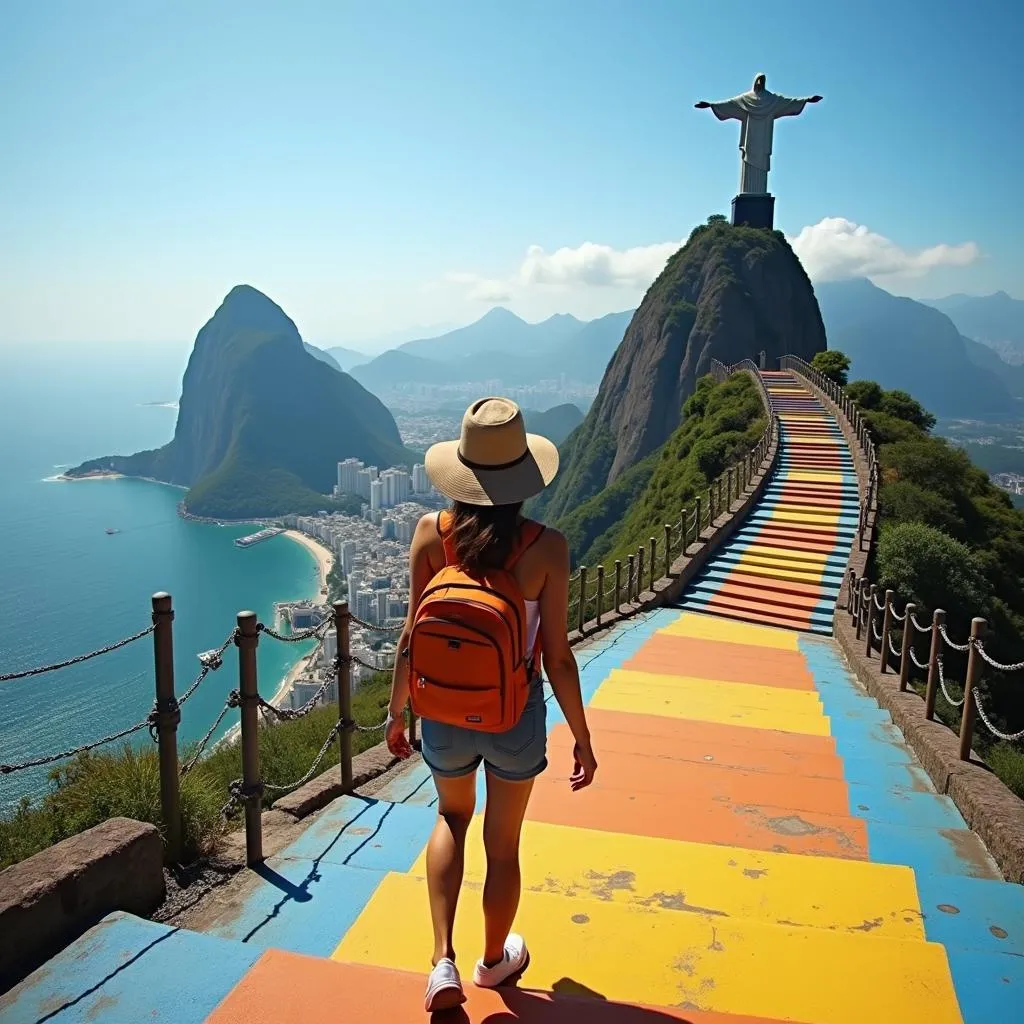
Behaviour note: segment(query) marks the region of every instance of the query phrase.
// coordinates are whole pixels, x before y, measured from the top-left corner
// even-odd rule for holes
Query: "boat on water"
[[[117,534],[121,532],[118,528],[106,528],[104,532],[108,535],[112,535]]]

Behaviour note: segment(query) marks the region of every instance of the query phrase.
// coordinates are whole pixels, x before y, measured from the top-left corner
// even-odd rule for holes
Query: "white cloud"
[[[574,247],[564,246],[550,252],[538,245],[530,245],[518,266],[505,277],[493,278],[470,272],[452,272],[428,287],[452,286],[470,306],[509,304],[523,315],[570,311],[588,317],[638,303],[646,290],[662,271],[668,259],[683,245],[683,241],[666,241],[623,249],[588,241]],[[828,217],[804,228],[789,240],[812,278],[820,281],[862,277],[890,280],[921,278],[939,267],[964,267],[980,258],[979,248],[973,241],[955,245],[942,243],[917,251],[906,250],[890,239],[842,217]]]
[[[666,242],[617,250],[610,246],[591,242],[586,242],[576,247],[563,247],[550,254],[538,245],[530,245],[518,273],[519,279],[525,285],[587,286],[592,287],[635,287],[646,288],[662,271],[669,257],[680,248],[683,242]]]
[[[921,278],[937,267],[961,267],[976,261],[980,256],[979,248],[974,242],[952,245],[942,243],[914,252],[904,249],[892,240],[842,217],[826,217],[816,224],[806,226],[789,240],[811,278],[819,281],[838,280],[855,277],[892,277]]]

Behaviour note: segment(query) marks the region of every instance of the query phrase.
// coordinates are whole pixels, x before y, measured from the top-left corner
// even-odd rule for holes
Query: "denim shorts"
[[[487,770],[499,778],[509,781],[525,781],[536,777],[547,767],[546,748],[546,708],[542,681],[539,675],[531,685],[529,697],[519,721],[510,730],[500,733],[490,733],[424,719],[421,723],[421,751],[424,761],[435,775],[446,778],[455,778],[475,772],[482,760]]]

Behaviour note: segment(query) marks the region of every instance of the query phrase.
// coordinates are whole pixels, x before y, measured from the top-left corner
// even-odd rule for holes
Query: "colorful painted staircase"
[[[1024,888],[1001,881],[994,863],[947,796],[938,794],[890,718],[855,682],[833,643],[808,631],[737,620],[741,607],[713,615],[687,607],[662,609],[618,625],[579,651],[582,685],[600,766],[592,789],[570,793],[571,737],[555,701],[547,701],[551,768],[536,783],[522,843],[523,896],[517,924],[530,943],[533,959],[518,988],[486,993],[468,986],[467,1006],[435,1020],[479,1024],[650,1024],[685,1021],[695,1024],[1012,1024],[1024,1006]],[[56,1020],[241,1024],[420,1021],[431,940],[424,876],[424,848],[435,819],[433,786],[423,763],[415,763],[374,797],[338,799],[292,844],[257,870],[198,934],[114,914],[0,1001],[0,1024]],[[485,870],[479,814],[470,834],[455,944],[466,977],[481,943],[480,888]]]
[[[780,455],[777,471],[757,509],[686,594],[682,607],[732,618],[831,635],[833,610],[857,525],[858,513],[857,481],[852,457],[838,424],[796,376],[782,371],[761,373],[780,420]]]

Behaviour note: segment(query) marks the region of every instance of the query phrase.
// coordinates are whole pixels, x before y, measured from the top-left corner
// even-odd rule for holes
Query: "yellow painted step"
[[[799,564],[811,567],[819,567],[825,563],[829,556],[823,553],[783,548],[757,542],[746,549],[743,555],[756,553],[759,558],[769,559],[787,564]]]
[[[588,899],[759,921],[765,923],[838,930],[923,942],[925,937],[913,870],[907,867],[825,857],[751,851],[746,849],[588,830],[532,821],[525,822],[520,857],[524,889]],[[486,869],[480,816],[474,817],[466,847],[465,878],[482,883]],[[421,877],[425,872],[425,850],[408,873]]]
[[[789,504],[775,506],[772,510],[770,518],[780,520],[807,523],[812,523],[831,526],[836,524],[839,519],[839,512],[811,511]]]
[[[817,692],[754,684],[629,669],[612,669],[600,686],[600,690],[649,693],[657,703],[666,698],[679,698],[694,704],[721,705],[771,711],[785,711],[800,715],[821,716],[824,712],[823,705]]]
[[[766,563],[758,559],[745,556],[735,565],[736,571],[746,574],[780,580],[812,584],[819,584],[823,578],[820,570],[812,571],[792,566],[784,566],[777,563]]]
[[[760,924],[735,918],[661,910],[609,902],[584,901],[558,894],[523,892],[515,927],[527,937],[532,960],[523,982],[533,988],[553,990],[571,980],[610,1000],[701,1009],[825,1024],[962,1024],[944,949],[938,944],[892,940],[863,934]],[[333,955],[334,959],[418,972],[427,970],[432,941],[425,881],[393,872],[386,876]],[[455,945],[468,965],[480,953],[483,930],[480,887],[467,885],[460,900],[454,935]]]
[[[635,688],[609,688],[601,687],[589,704],[598,709],[730,725],[747,728],[823,736],[831,736],[830,719],[822,714],[800,714],[792,711],[751,708],[723,702],[714,704],[706,702],[697,703],[685,697],[658,695],[640,692]]]
[[[793,651],[799,651],[799,634],[794,631],[745,623],[692,612],[682,612],[677,619],[667,624],[660,632],[691,638]]]
[[[839,483],[843,482],[843,477],[842,473],[805,470],[788,470],[781,474],[779,479],[783,481],[793,481],[816,482]]]

